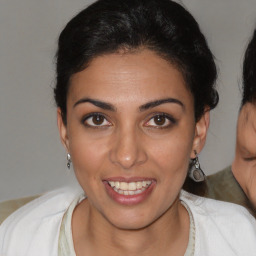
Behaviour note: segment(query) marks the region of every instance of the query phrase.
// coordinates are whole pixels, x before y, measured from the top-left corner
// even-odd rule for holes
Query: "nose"
[[[110,161],[115,164],[119,165],[124,169],[128,170],[134,167],[134,166],[143,164],[147,159],[147,155],[145,151],[143,146],[143,142],[141,136],[135,130],[137,129],[131,129],[127,128],[129,129],[122,129],[122,131],[117,132],[116,136],[115,137],[113,142],[112,140],[112,145],[110,153]]]

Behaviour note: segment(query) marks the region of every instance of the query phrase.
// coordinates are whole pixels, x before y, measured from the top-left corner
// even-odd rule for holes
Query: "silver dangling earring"
[[[71,156],[68,152],[67,155],[67,168],[70,169],[72,161],[71,160]]]
[[[201,168],[200,167],[198,156],[196,151],[194,151],[196,156],[194,159],[191,159],[192,162],[191,163],[188,176],[194,181],[197,182],[201,182],[205,180],[205,175]]]

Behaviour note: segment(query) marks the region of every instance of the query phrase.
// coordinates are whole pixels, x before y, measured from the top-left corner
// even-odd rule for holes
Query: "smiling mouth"
[[[108,181],[108,184],[112,187],[114,191],[121,195],[128,195],[126,196],[133,195],[137,195],[143,193],[152,183],[152,181],[148,180],[144,181],[132,182]]]

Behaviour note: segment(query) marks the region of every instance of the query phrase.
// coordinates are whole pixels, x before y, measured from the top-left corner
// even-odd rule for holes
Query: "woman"
[[[71,20],[60,35],[57,57],[57,83],[55,89],[55,97],[58,108],[58,125],[61,139],[67,151],[67,166],[72,165],[78,181],[83,191],[67,189],[52,192],[32,202],[9,217],[3,224],[0,231],[0,252],[4,255],[164,255],[253,255],[256,249],[255,221],[244,209],[237,206],[198,197],[181,191],[190,163],[194,164],[191,175],[195,180],[203,177],[199,167],[197,155],[203,148],[209,123],[209,110],[215,107],[218,101],[217,93],[214,88],[216,69],[212,55],[196,22],[190,14],[181,6],[168,0],[100,0],[90,6]]]

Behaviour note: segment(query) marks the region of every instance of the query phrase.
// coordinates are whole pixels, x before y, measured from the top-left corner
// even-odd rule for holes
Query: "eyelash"
[[[145,124],[146,127],[151,128],[162,129],[166,129],[171,127],[177,123],[177,122],[178,121],[168,114],[164,113],[154,113],[154,114]],[[110,123],[103,113],[90,113],[82,118],[81,123],[86,126],[86,127],[95,129],[104,128],[111,126],[112,126],[111,121]],[[94,118],[95,117],[103,118],[103,123],[104,125],[100,124],[99,125],[95,124],[89,124],[88,121],[90,118]],[[158,117],[166,119],[164,120],[164,124],[162,125],[154,124],[156,125],[150,125],[149,122],[155,118],[160,118]],[[170,122],[166,125],[166,121]],[[106,124],[104,124],[106,122],[108,123]]]
[[[91,113],[87,115],[82,118],[81,123],[87,127],[90,128],[96,129],[108,127],[112,125],[102,113]],[[88,120],[91,118],[95,118],[93,117],[99,117],[104,119],[103,122],[104,124],[104,122],[108,122],[108,124],[102,125],[103,124],[97,125],[98,124],[91,125],[93,124],[88,124]]]
[[[256,159],[256,157],[250,157],[248,158],[244,158],[244,160],[248,162],[255,161]]]
[[[146,126],[150,128],[165,129],[169,128],[176,124],[177,122],[177,120],[170,115],[165,113],[156,113],[146,122]],[[165,125],[148,125],[150,121],[158,117],[165,118],[165,122],[164,123]],[[166,121],[169,121],[169,124],[166,125]]]

